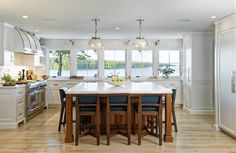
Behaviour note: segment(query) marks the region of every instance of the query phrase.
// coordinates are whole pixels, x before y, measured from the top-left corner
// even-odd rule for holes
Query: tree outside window
[[[97,53],[92,50],[78,50],[77,53],[77,75],[82,76],[89,77],[93,77],[97,76],[98,72],[98,57]]]
[[[54,51],[50,51],[49,55],[50,61],[50,75],[53,76],[69,76],[70,74],[70,50],[56,50]]]

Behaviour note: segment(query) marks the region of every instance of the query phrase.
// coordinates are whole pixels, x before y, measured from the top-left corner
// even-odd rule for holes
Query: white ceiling
[[[145,19],[143,26],[143,35],[148,39],[159,38],[164,36],[171,37],[178,37],[177,33],[192,31],[208,30],[212,25],[213,21],[223,17],[232,13],[235,11],[235,0],[115,0],[36,0],[0,0],[0,21],[4,21],[30,31],[39,30],[37,34],[45,38],[51,38],[88,39],[94,34],[94,23],[90,21],[93,18],[100,18],[98,34],[102,39],[131,39],[136,37],[138,30],[138,24],[135,19],[141,18]],[[191,19],[191,22],[180,22],[181,19]],[[28,15],[29,19],[23,19],[21,15]],[[213,15],[217,16],[217,19],[209,19]],[[115,28],[119,26],[120,30],[116,31]]]

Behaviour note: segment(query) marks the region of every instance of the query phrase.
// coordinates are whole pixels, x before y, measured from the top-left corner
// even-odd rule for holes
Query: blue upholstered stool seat
[[[96,104],[97,102],[97,97],[95,96],[78,96],[78,100],[79,104]],[[80,111],[84,112],[83,111],[95,112],[96,111],[96,107],[94,106],[81,106],[80,109]]]
[[[157,96],[142,96],[141,101],[142,99],[142,104],[158,104],[159,102],[159,98],[161,97]]]
[[[127,111],[127,107],[117,106],[112,106],[110,109],[110,111]]]
[[[78,96],[79,105],[80,104],[96,104],[97,102],[97,97],[95,96]]]
[[[158,104],[160,99],[160,96],[142,96],[141,98],[142,104]],[[142,111],[157,111],[160,109],[156,106],[142,106]]]
[[[127,104],[128,102],[128,96],[109,96],[109,100],[111,105],[114,104]],[[127,111],[127,106],[111,106],[110,109],[110,111]]]
[[[122,104],[127,104],[128,102],[128,96],[109,96],[110,105],[111,104],[117,104],[115,103]]]

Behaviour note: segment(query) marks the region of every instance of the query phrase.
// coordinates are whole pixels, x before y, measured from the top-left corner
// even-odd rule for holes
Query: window
[[[50,76],[70,76],[70,50],[57,50],[55,51],[50,51],[49,56],[50,62],[50,66],[49,70]]]
[[[104,69],[105,77],[113,75],[125,76],[125,51],[123,50],[105,50],[104,53]]]
[[[77,52],[77,75],[82,76],[89,77],[93,77],[97,76],[98,72],[98,57],[97,53],[92,50],[80,50],[78,51]]]
[[[178,50],[160,50],[159,53],[159,68],[161,69],[168,65],[171,66],[169,67],[175,70],[174,73],[170,74],[170,76],[180,76],[180,51]],[[160,76],[163,74],[159,73],[159,77]]]
[[[133,50],[132,53],[132,76],[138,77],[142,77],[145,76],[143,77],[151,76],[153,75],[152,66],[152,51],[150,50],[144,50],[140,52],[141,51]]]

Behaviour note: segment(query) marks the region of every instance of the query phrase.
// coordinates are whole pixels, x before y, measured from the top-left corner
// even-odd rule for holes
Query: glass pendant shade
[[[101,21],[98,19],[93,19],[91,20],[95,22],[95,36],[90,39],[88,43],[88,47],[93,50],[96,51],[103,47],[102,41],[101,41],[100,37],[97,36],[97,27],[98,21]]]
[[[146,48],[148,47],[148,44],[147,40],[146,40],[143,38],[139,38],[137,37],[135,41],[133,43],[133,47],[138,50],[141,51]]]
[[[139,23],[139,36],[137,37],[136,38],[133,43],[133,48],[138,50],[141,51],[146,48],[148,47],[148,41],[144,39],[144,36],[143,38],[141,33],[142,27],[141,28],[142,21],[145,21],[143,19],[139,19],[137,20]]]
[[[98,37],[99,38],[91,37],[93,38],[89,40],[88,44],[89,48],[95,51],[96,51],[101,48],[103,47],[101,39]]]

